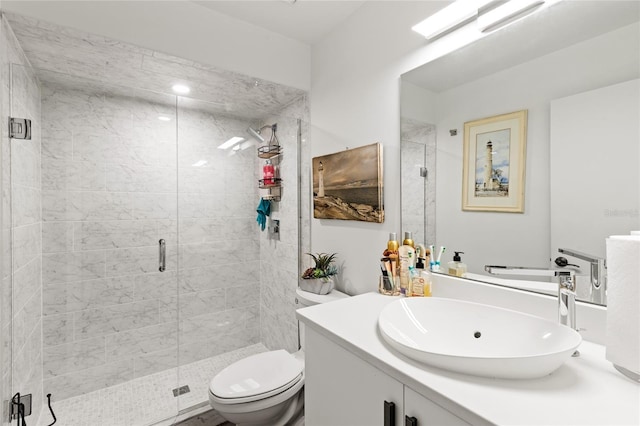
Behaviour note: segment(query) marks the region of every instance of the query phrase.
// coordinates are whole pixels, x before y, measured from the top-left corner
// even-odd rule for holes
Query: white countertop
[[[369,293],[330,303],[297,310],[297,316],[304,324],[396,379],[472,424],[488,423],[506,425],[640,425],[640,386],[620,374],[605,358],[605,347],[584,340],[580,347],[581,357],[570,359],[551,375],[539,379],[525,380],[492,379],[459,374],[418,363],[396,352],[384,342],[378,331],[377,322],[378,316],[383,307],[398,298],[374,293]]]

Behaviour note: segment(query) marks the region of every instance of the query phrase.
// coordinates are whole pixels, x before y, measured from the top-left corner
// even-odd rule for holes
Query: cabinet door
[[[392,422],[388,422],[387,426],[401,426],[403,410],[403,385],[321,335],[306,327],[305,370],[305,426],[385,426],[384,412],[385,401],[395,404],[395,416]]]
[[[409,418],[414,417],[417,421],[414,423],[409,422],[407,423],[417,426],[461,426],[469,424],[445,409],[419,394],[408,387],[405,386],[404,401],[405,416]]]

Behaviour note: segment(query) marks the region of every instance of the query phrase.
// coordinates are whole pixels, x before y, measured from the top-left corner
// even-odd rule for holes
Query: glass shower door
[[[177,226],[176,97],[169,95],[111,85],[47,71],[39,71],[42,84],[42,334],[43,394],[51,393],[57,417],[65,424],[150,424],[176,415],[178,324],[177,295]]]
[[[41,132],[40,87],[31,69],[18,64],[10,64],[8,77],[9,89],[9,100],[6,114],[17,122],[21,119],[30,120],[30,129],[26,120],[15,125],[10,122],[8,132],[3,134],[3,144],[7,150],[2,155],[10,161],[3,164],[4,190],[9,191],[9,203],[3,206],[3,219],[8,227],[3,230],[3,242],[8,230],[10,238],[9,251],[3,252],[4,266],[3,296],[10,304],[7,316],[3,316],[3,324],[11,324],[8,328],[3,327],[5,356],[3,368],[4,386],[9,386],[2,400],[11,400],[16,393],[22,394],[21,402],[26,403],[24,396],[31,395],[32,404],[27,409],[36,419],[42,407],[42,339],[41,222],[41,189],[40,166]],[[7,249],[5,241],[2,248]],[[16,133],[11,138],[9,133]],[[11,411],[11,405],[6,409]]]

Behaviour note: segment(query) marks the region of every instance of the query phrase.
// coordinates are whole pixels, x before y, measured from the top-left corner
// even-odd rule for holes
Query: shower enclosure
[[[251,97],[250,88],[264,83],[231,73],[221,73],[237,86],[239,107],[229,104],[228,97],[219,102],[206,80],[215,74],[209,69],[131,46],[102,39],[32,22],[16,15],[2,21],[2,41],[14,55],[3,59],[3,82],[9,86],[2,100],[2,115],[31,119],[32,139],[9,138],[4,128],[2,142],[2,331],[3,401],[8,401],[15,393],[32,394],[31,424],[52,422],[45,395],[52,394],[53,408],[62,424],[143,425],[173,419],[180,413],[207,406],[208,382],[217,372],[235,360],[269,349],[297,350],[293,300],[298,277],[299,229],[299,151],[302,139],[305,98],[301,91],[267,83]],[[272,216],[280,220],[280,234],[259,231],[255,217],[260,195],[258,180],[262,164],[252,143],[237,144],[235,149],[218,149],[219,145],[236,136],[251,140],[246,130],[277,122],[283,152],[279,174],[287,185],[279,203],[272,205]],[[54,40],[76,50],[83,37],[93,37],[87,61],[65,57],[58,67],[41,40]],[[192,82],[205,100],[170,94],[161,84],[175,80]],[[124,51],[142,55],[143,69],[104,70]],[[8,413],[3,413],[3,424],[9,424]]]

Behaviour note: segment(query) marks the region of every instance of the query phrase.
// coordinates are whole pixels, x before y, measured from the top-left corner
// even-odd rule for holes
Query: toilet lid
[[[274,394],[276,390],[284,390],[301,379],[303,367],[302,363],[295,358],[285,350],[277,350],[250,356],[232,364],[223,370],[212,379],[210,386],[211,393],[220,398],[238,399],[257,396],[269,393]]]

